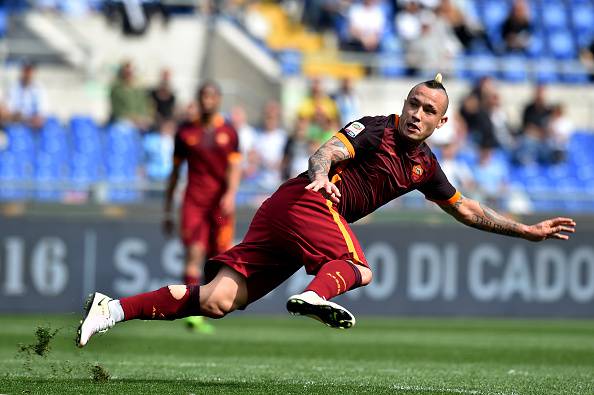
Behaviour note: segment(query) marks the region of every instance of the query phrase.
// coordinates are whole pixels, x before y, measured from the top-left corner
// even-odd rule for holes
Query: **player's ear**
[[[447,116],[443,116],[440,120],[437,126],[436,127],[436,128],[440,128],[448,121],[448,117]]]

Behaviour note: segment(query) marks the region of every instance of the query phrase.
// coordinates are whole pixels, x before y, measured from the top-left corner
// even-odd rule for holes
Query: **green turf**
[[[133,393],[214,394],[231,393],[314,394],[318,393],[421,394],[594,394],[594,321],[445,320],[360,318],[356,328],[343,331],[329,329],[314,321],[301,317],[264,317],[244,315],[229,317],[216,323],[217,333],[211,336],[188,333],[181,322],[134,322],[120,325],[106,334],[93,338],[87,348],[80,350],[74,347],[75,316],[0,316],[0,394],[45,393],[75,393],[128,394]],[[43,357],[19,351],[19,345],[35,344],[35,331],[41,324],[60,330],[50,344],[51,350]],[[92,369],[96,364],[109,373],[110,379],[105,382],[92,381]]]

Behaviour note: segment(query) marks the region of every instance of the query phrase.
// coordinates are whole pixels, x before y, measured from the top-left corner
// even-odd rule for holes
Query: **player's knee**
[[[206,316],[210,318],[219,319],[225,317],[229,313],[233,311],[233,301],[222,298],[210,298],[201,305],[201,309],[202,315]]]
[[[170,293],[174,299],[179,300],[180,300],[185,296],[187,289],[186,285],[169,285],[168,288]]]
[[[371,269],[367,267],[359,265],[357,267],[359,270],[361,274],[361,286],[365,286],[371,283],[373,277]]]

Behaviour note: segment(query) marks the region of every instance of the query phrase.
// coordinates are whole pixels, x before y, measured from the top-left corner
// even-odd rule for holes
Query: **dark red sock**
[[[140,319],[149,320],[172,320],[192,316],[200,315],[199,285],[192,286],[187,286],[185,295],[179,300],[173,297],[168,287],[164,287],[154,291],[120,299],[120,304],[124,312],[124,320]]]
[[[358,288],[361,284],[361,273],[353,263],[345,260],[334,260],[323,265],[313,280],[306,289],[306,291],[314,291],[320,296],[328,300],[345,292],[351,289]]]
[[[185,285],[199,285],[200,283],[200,278],[201,277],[188,275],[184,275],[183,280]]]

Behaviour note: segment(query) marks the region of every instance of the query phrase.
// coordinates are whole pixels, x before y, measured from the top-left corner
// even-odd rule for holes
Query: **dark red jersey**
[[[399,116],[395,115],[384,116],[366,117],[347,125],[335,135],[348,147],[351,158],[332,169],[330,175],[340,191],[342,196],[337,207],[338,212],[350,223],[362,218],[388,202],[415,189],[421,191],[428,199],[442,203],[447,202],[452,204],[461,196],[447,179],[430,148],[424,143],[411,149],[399,135],[397,129]]]
[[[188,182],[185,195],[186,201],[202,207],[214,207],[218,206],[220,199],[227,189],[227,174],[229,163],[240,159],[237,131],[220,115],[217,115],[211,125],[203,125],[198,122],[188,122],[180,125],[175,140],[174,159],[177,164],[187,159],[188,165]]]

